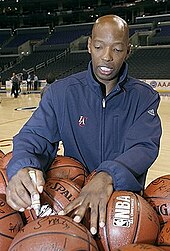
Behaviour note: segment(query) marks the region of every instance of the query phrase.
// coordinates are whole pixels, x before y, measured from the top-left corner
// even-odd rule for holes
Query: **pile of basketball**
[[[79,195],[83,186],[92,179],[95,172],[91,175],[88,175],[84,166],[79,162],[71,157],[57,156],[48,170],[46,174],[46,183],[41,198],[41,209],[38,218],[33,209],[26,209],[23,214],[15,211],[6,203],[5,190],[7,184],[6,169],[7,164],[11,157],[12,153],[5,154],[0,151],[0,250],[5,251],[101,251],[120,251],[143,250],[155,251],[158,250],[170,250],[170,175],[165,175],[158,178],[151,182],[146,188],[143,195],[127,191],[114,191],[107,205],[107,211],[106,224],[104,228],[100,228],[97,235],[92,236],[89,230],[89,219],[87,214],[84,220],[79,224],[74,222],[71,214],[66,216],[59,216],[58,212],[62,210]]]

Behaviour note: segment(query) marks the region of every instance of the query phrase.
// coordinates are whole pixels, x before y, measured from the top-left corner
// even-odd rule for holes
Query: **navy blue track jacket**
[[[128,190],[136,192],[143,189],[146,176],[148,169],[152,164],[158,155],[160,142],[161,130],[161,124],[157,111],[160,100],[159,94],[145,83],[128,76],[128,67],[126,63],[123,64],[119,81],[110,94],[105,97],[102,92],[100,84],[94,79],[91,68],[91,61],[87,71],[81,72],[57,81],[50,86],[40,102],[39,106],[32,116],[20,131],[14,138],[13,158],[9,162],[7,170],[9,180],[20,169],[26,167],[35,167],[45,171],[52,162],[57,152],[58,146],[58,142],[62,140],[65,150],[63,155],[75,158],[84,164],[89,172],[95,170],[98,172],[102,171],[106,172],[112,176],[114,186],[115,190]]]

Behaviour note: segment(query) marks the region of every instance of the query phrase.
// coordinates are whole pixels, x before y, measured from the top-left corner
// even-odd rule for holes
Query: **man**
[[[20,90],[19,82],[19,78],[17,77],[15,73],[13,73],[11,78],[12,86],[11,93],[11,97],[14,93],[14,98],[17,98],[19,94],[19,88]]]
[[[34,90],[37,90],[38,88],[38,77],[35,73],[33,76],[34,88]]]
[[[114,190],[125,190],[139,192],[144,189],[145,180],[148,168],[152,165],[158,154],[161,134],[161,125],[157,110],[160,99],[158,93],[152,89],[149,85],[128,76],[126,59],[130,51],[127,22],[115,15],[108,15],[99,18],[95,23],[92,30],[92,35],[88,41],[88,49],[93,61],[89,63],[88,70],[57,81],[49,86],[40,103],[39,107],[35,112],[32,117],[14,138],[14,145],[13,156],[7,168],[9,183],[7,190],[7,202],[16,210],[22,210],[31,205],[30,195],[38,194],[31,181],[28,172],[33,167],[36,171],[38,192],[42,192],[44,181],[43,174],[51,163],[56,154],[59,140],[63,142],[65,155],[74,157],[84,164],[89,172],[96,170],[96,175],[87,185],[83,187],[80,195],[59,214],[66,214],[75,209],[76,213],[74,219],[77,223],[81,221],[87,209],[91,208],[91,233],[96,234],[99,225],[101,227],[105,226],[106,206],[111,195]]]
[[[41,91],[40,95],[41,97],[42,98],[44,94],[47,90],[51,83],[52,84],[56,79],[57,81],[55,74],[51,72],[47,74],[46,80],[46,84]]]

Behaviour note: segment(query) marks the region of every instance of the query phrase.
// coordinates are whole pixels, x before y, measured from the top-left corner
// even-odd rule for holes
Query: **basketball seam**
[[[50,231],[52,232],[44,233],[45,232],[41,233],[35,233],[37,234],[27,236],[17,241],[17,242],[10,246],[10,247],[9,251],[10,251],[11,248],[13,248],[18,244],[24,240],[28,239],[32,237],[34,237],[38,235],[45,235],[54,234],[59,235],[57,234],[62,235],[70,236],[74,238],[78,238],[84,241],[92,246],[97,250],[95,246],[96,245],[92,245],[94,244],[88,241],[89,239],[88,240],[80,236],[78,236],[75,234],[66,233],[62,232],[56,232]]]
[[[147,196],[143,197],[146,199],[158,199],[169,200],[170,198],[170,197],[161,197],[157,196],[159,197],[155,196],[151,196],[153,197]]]
[[[18,212],[16,211],[9,213],[8,214],[1,217],[0,216],[0,220],[12,215],[17,214],[18,216]]]
[[[134,194],[136,198],[137,210],[136,210],[138,214],[137,216],[136,229],[135,229],[133,238],[132,243],[137,243],[135,242],[136,240],[136,235],[138,231],[138,227],[140,216],[140,203],[138,195],[134,193]]]
[[[0,172],[4,181],[5,185],[6,187],[7,185],[7,181],[4,174],[3,173],[1,169]]]
[[[2,236],[10,239],[14,239],[15,238],[8,235],[1,232],[0,231],[0,236]]]
[[[63,206],[60,204],[62,203],[60,203],[56,200],[55,199],[51,194],[44,189],[43,192],[44,193],[49,196],[51,200],[57,204],[57,206],[59,206],[61,210],[63,210]],[[53,209],[56,211],[54,208]],[[48,201],[48,203],[49,203],[49,202]]]

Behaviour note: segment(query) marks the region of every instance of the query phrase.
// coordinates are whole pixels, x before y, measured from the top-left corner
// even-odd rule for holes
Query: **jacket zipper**
[[[106,106],[106,101],[104,97],[102,100],[102,107],[105,108]]]
[[[103,162],[104,158],[104,138],[105,124],[105,115],[106,101],[105,97],[103,97],[102,100],[102,119],[101,124],[102,122],[101,127],[101,162]]]

